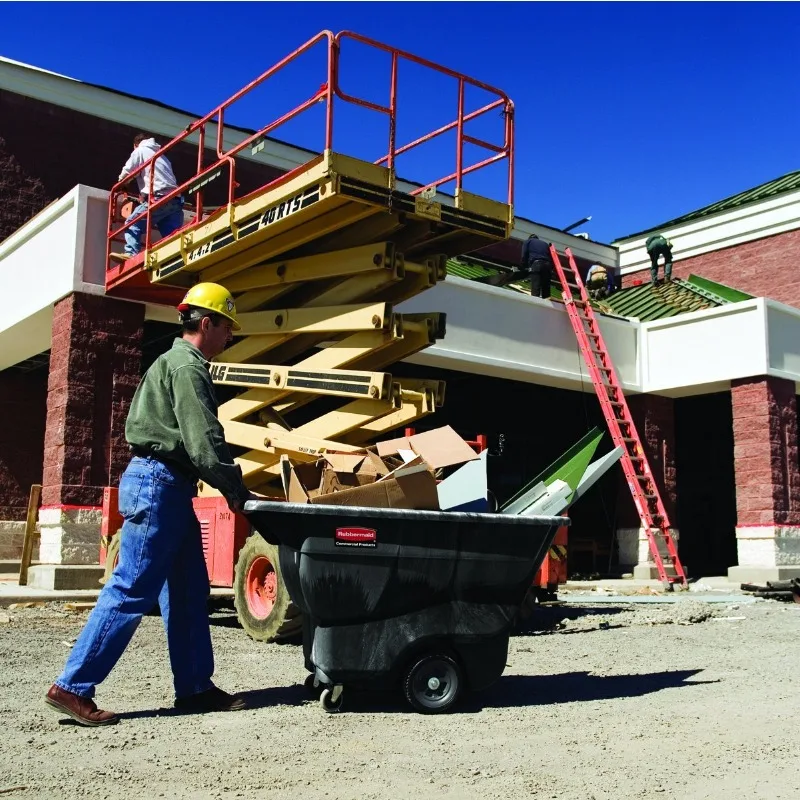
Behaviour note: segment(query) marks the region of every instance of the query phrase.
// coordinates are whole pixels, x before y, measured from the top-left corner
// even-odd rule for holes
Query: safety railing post
[[[329,151],[332,150],[333,142],[333,103],[336,83],[338,79],[339,45],[337,40],[331,36],[328,43],[327,81],[326,88],[326,117],[325,140],[325,149]]]
[[[514,155],[515,147],[514,138],[515,134],[514,121],[514,107],[513,102],[509,100],[504,110],[505,116],[505,141],[508,154],[508,162],[507,166],[508,170],[508,205],[513,207],[514,197]]]
[[[457,192],[461,192],[463,176],[462,174],[463,164],[463,145],[464,123],[464,82],[463,78],[459,78],[458,85],[458,105],[457,128],[456,170],[456,188]]]
[[[393,172],[395,168],[396,146],[397,89],[398,69],[398,54],[393,51],[391,61],[390,94],[389,117],[389,145],[387,167]]]
[[[201,125],[199,129],[198,145],[197,174],[202,173],[204,160],[205,138],[205,125]],[[195,221],[198,222],[203,218],[203,191],[201,187],[196,190],[195,213]]]

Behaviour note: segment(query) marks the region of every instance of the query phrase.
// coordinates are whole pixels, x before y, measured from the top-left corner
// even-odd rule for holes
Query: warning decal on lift
[[[335,546],[358,547],[376,547],[377,541],[376,530],[357,527],[352,527],[348,528],[337,528],[335,535]]]
[[[321,184],[316,184],[285,200],[277,203],[247,220],[239,225],[236,234],[229,228],[221,231],[209,241],[193,249],[187,254],[186,265],[198,259],[246,237],[294,214],[318,202],[321,197]],[[185,267],[183,256],[179,255],[170,259],[156,270],[157,277],[165,277]]]
[[[566,560],[567,554],[567,547],[562,545],[552,545],[549,549],[548,553],[551,559],[558,561]]]

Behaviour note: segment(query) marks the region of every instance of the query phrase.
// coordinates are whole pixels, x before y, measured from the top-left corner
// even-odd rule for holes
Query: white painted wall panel
[[[0,245],[0,296],[7,298],[0,316],[0,332],[7,330],[72,291],[77,235],[77,189],[52,204]]]
[[[679,316],[668,320],[642,324],[644,391],[649,392],[702,386],[741,377],[764,375],[767,370],[764,300],[759,299]]]
[[[470,371],[492,376],[576,389],[581,387],[581,374],[586,388],[591,391],[591,382],[577,346],[577,342],[562,304],[492,287],[487,287],[459,278],[449,277],[443,283],[398,307],[401,312],[444,311],[447,315],[447,333],[446,338],[409,360],[413,363]],[[601,327],[621,379],[626,389],[637,390],[639,383],[637,368],[637,326],[626,321],[604,317]]]
[[[765,300],[765,307],[767,318],[767,330],[768,352],[770,374],[779,374],[783,377],[797,380],[800,375],[800,310],[769,300]]]

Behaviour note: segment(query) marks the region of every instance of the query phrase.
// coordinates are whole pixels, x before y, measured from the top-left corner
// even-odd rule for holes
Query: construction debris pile
[[[363,507],[458,511],[485,511],[488,507],[485,457],[481,457],[449,425],[427,432],[382,442],[355,453],[326,453],[314,462],[295,463],[285,455],[282,460],[282,477],[286,499],[292,502]]]

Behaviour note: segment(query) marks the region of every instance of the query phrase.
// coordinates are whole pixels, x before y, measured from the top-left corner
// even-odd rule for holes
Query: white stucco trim
[[[599,316],[599,324],[624,391],[679,397],[729,389],[731,380],[770,374],[800,383],[800,311],[772,300],[754,299],[644,323],[623,317]],[[447,314],[447,336],[409,360],[414,363],[591,393],[592,385],[563,304],[451,276],[444,282],[398,306],[399,313],[437,311]],[[73,291],[104,294],[107,192],[80,185],[48,207],[0,245],[0,292],[13,300],[0,320],[0,370],[50,348],[53,304]],[[175,309],[147,304],[145,319],[175,322]]]

